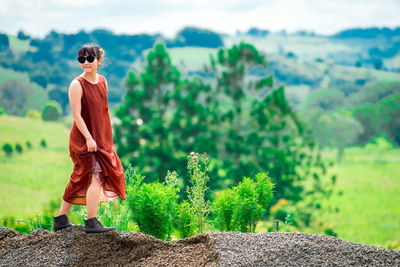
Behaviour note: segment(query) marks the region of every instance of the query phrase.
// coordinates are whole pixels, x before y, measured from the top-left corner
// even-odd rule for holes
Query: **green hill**
[[[4,218],[4,216],[14,216],[20,219],[42,210],[43,206],[53,199],[61,199],[65,186],[69,180],[69,176],[72,170],[72,163],[69,157],[68,145],[69,131],[63,124],[59,123],[9,116],[0,116],[0,143],[2,147],[5,142],[11,143],[15,147],[15,143],[20,143],[24,149],[21,154],[14,152],[11,157],[7,157],[3,151],[0,152],[0,218]],[[47,147],[43,149],[39,144],[42,139],[46,141]],[[32,149],[28,149],[26,145],[27,140],[32,144]]]

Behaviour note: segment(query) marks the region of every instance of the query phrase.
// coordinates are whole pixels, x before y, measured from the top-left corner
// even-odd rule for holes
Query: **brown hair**
[[[86,56],[86,54],[96,57],[98,59],[103,58],[105,54],[105,51],[96,44],[92,43],[87,43],[89,44],[85,44],[79,49],[78,53],[78,57],[81,56]]]

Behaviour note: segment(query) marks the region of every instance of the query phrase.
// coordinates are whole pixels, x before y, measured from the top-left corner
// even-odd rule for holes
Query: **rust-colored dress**
[[[80,76],[74,78],[79,81],[82,87],[83,93],[81,100],[81,115],[88,129],[97,145],[97,152],[88,152],[85,138],[80,131],[74,121],[70,134],[69,143],[70,156],[74,164],[72,173],[62,198],[68,203],[80,205],[86,205],[86,193],[91,181],[93,173],[100,182],[102,186],[100,194],[100,202],[107,202],[112,201],[119,197],[124,200],[126,199],[125,182],[124,171],[119,158],[112,146],[113,144],[112,129],[108,107],[108,98],[105,78],[101,75],[98,75],[100,81],[95,85]]]

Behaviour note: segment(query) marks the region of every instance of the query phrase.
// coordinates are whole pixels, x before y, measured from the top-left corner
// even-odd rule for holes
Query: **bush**
[[[3,146],[2,150],[3,148],[3,151],[7,154],[5,155],[10,157],[11,156],[13,152],[13,148],[11,144],[9,143],[5,143]]]
[[[41,147],[46,148],[47,146],[47,144],[45,140],[43,138],[40,142],[40,146],[43,146]]]
[[[1,105],[0,107],[0,115],[6,115],[6,113],[3,107]]]
[[[254,179],[245,177],[236,187],[220,192],[214,204],[214,209],[213,209],[217,216],[217,225],[221,231],[227,231],[238,230],[242,232],[255,232],[256,226],[258,222],[262,217],[265,212],[268,203],[272,198],[272,192],[274,185],[271,181],[267,173],[258,173]]]
[[[20,143],[18,143],[15,145],[15,149],[18,153],[22,153],[23,151],[23,149]]]
[[[216,220],[218,228],[222,231],[232,231],[234,230],[233,219],[233,215],[235,207],[236,202],[237,204],[236,195],[234,189],[228,189],[218,193],[218,196],[214,203],[214,207],[213,211],[217,214],[217,218]]]
[[[41,119],[42,116],[41,116],[40,112],[34,109],[29,109],[26,114],[25,117],[35,119]]]
[[[176,219],[177,224],[177,228],[179,232],[181,238],[184,238],[189,237],[194,235],[195,231],[194,219],[194,214],[191,206],[189,202],[185,200],[186,201],[184,201],[178,205],[177,212],[177,221]]]
[[[173,220],[175,216],[177,205],[176,201],[178,197],[177,178],[176,172],[168,172],[164,183],[156,182],[148,184],[142,184],[144,177],[139,174],[138,172],[130,170],[127,180],[130,184],[127,186],[128,204],[132,212],[133,219],[137,224],[141,232],[154,236],[154,237],[166,240],[170,240],[173,226]]]
[[[32,145],[30,141],[26,141],[26,145],[28,149],[32,149]]]
[[[54,101],[50,101],[46,103],[42,110],[42,119],[46,121],[56,121],[60,118],[62,111],[62,110],[58,102]]]

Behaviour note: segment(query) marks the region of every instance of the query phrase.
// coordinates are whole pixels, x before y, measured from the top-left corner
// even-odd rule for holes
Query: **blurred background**
[[[333,235],[348,241],[393,248],[400,248],[400,30],[400,1],[293,1],[184,1],[176,0],[142,1],[22,1],[0,0],[0,225],[6,218],[23,219],[45,210],[55,215],[73,167],[68,150],[69,131],[73,123],[68,97],[68,90],[71,80],[82,72],[76,59],[79,47],[88,42],[98,43],[106,52],[104,64],[98,71],[108,79],[108,99],[113,127],[115,148],[125,168],[130,163],[145,175],[148,181],[163,180],[168,170],[176,170],[180,176],[181,198],[186,198],[184,189],[188,184],[185,156],[191,152],[207,152],[210,159],[208,199],[214,200],[219,191],[235,185],[243,178],[267,170],[277,190],[256,232],[268,231],[273,219],[277,219],[289,225],[292,231]]]

